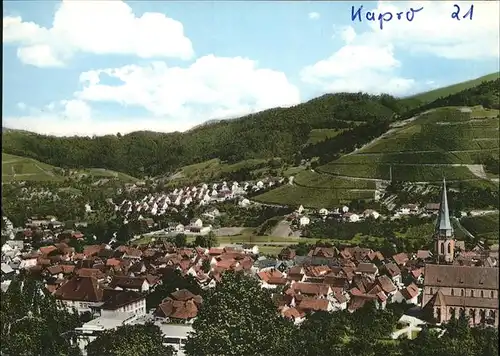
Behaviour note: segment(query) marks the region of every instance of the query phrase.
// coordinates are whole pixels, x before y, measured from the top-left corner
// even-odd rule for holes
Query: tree
[[[128,325],[121,326],[116,329],[104,331],[92,342],[87,347],[87,356],[173,356],[176,354],[172,346],[163,346],[163,335],[159,327],[149,322],[148,324]]]
[[[196,236],[195,243],[196,246],[198,246],[206,248],[211,248],[218,245],[217,239],[215,234],[212,230],[206,235],[200,235]]]
[[[193,325],[195,332],[188,337],[185,346],[186,355],[193,356],[203,355],[207,356],[278,355],[290,355],[293,346],[291,342],[295,329],[291,322],[281,317],[271,298],[270,292],[261,288],[258,281],[239,272],[226,272],[219,283],[205,295],[203,304],[196,320]]]
[[[211,266],[210,261],[208,259],[204,259],[202,263],[202,268],[203,272],[207,273],[210,272]]]
[[[116,237],[117,241],[124,243],[127,243],[133,236],[133,234],[130,228],[129,224],[122,224],[118,230],[117,233]]]
[[[185,247],[187,243],[187,238],[185,234],[181,233],[179,234],[177,234],[174,238],[174,243],[176,247]]]
[[[295,349],[300,350],[308,350],[308,356],[339,355],[343,355],[343,343],[344,339],[348,334],[348,327],[349,323],[348,316],[345,312],[330,313],[326,312],[316,312],[308,316],[301,326],[299,337],[296,338],[297,342]]]
[[[11,283],[8,289],[1,297],[1,349],[2,355],[17,356],[72,356],[81,354],[77,346],[71,346],[70,339],[74,328],[80,325],[77,312],[70,313],[64,308],[60,308],[53,296],[48,293],[40,282],[30,277],[19,275]]]
[[[162,300],[168,297],[169,295],[177,290],[186,289],[196,295],[201,295],[202,291],[200,287],[194,277],[190,275],[182,276],[180,271],[172,269],[166,269],[163,275],[161,284],[157,286],[153,292],[148,294],[146,298],[147,308],[156,308],[160,304]]]

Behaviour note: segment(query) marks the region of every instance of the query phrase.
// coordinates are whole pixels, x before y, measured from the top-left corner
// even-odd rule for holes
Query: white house
[[[318,214],[324,216],[328,215],[329,211],[325,208],[321,208],[318,213],[320,213]]]
[[[349,222],[358,222],[360,220],[360,216],[354,213],[350,213],[348,212],[344,214],[344,219]]]
[[[332,305],[333,310],[336,311],[345,310],[347,309],[347,305],[348,299],[346,295],[336,292],[333,294],[333,298],[329,298],[330,301]]]
[[[246,207],[250,205],[250,200],[249,200],[246,198],[245,198],[238,203],[241,207]]]
[[[393,301],[399,303],[406,302],[404,303],[409,304],[418,305],[418,298],[421,292],[419,288],[413,283],[410,284],[410,285],[405,288],[402,289],[397,291],[395,295],[393,297]]]
[[[112,317],[118,313],[133,313],[138,316],[146,315],[146,297],[134,291],[117,291],[107,290],[105,296],[106,300],[102,306],[100,307],[101,311],[101,316],[108,316]]]
[[[133,313],[125,312],[117,313],[111,315],[105,315],[92,320],[75,329],[77,344],[81,351],[86,355],[85,349],[88,345],[90,343],[96,339],[102,332],[114,329],[120,326],[129,324],[138,317]]]
[[[203,227],[203,223],[201,219],[197,218],[199,219],[192,219],[190,222],[190,226],[192,227],[201,228]]]
[[[363,217],[365,218],[369,218],[378,219],[380,216],[380,214],[376,211],[372,209],[366,209],[363,213]]]
[[[310,218],[306,216],[302,216],[299,220],[300,227],[301,226],[305,226],[309,224],[310,222]]]

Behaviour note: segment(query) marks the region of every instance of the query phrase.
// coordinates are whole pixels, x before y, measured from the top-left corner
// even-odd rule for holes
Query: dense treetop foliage
[[[67,310],[59,307],[53,296],[49,295],[41,282],[33,278],[19,275],[13,279],[6,292],[1,291],[1,308],[0,312],[1,326],[1,355],[6,356],[76,356],[81,354],[77,346],[70,344],[73,328],[80,326],[77,314],[71,313]]]
[[[259,282],[240,273],[225,273],[222,281],[204,295],[204,301],[197,318],[193,325],[195,333],[188,338],[185,346],[186,354],[190,356],[220,356],[289,355],[294,330],[291,322],[283,318],[279,315],[269,292],[261,289]]]
[[[411,117],[417,113],[440,107],[451,106],[474,106],[481,105],[486,108],[500,109],[500,78],[492,81],[486,81],[477,86],[463,90],[457,93],[446,96],[426,104],[417,106],[413,108],[404,114],[404,117]]]
[[[172,346],[163,346],[163,334],[159,327],[151,323],[148,324],[128,325],[121,326],[116,329],[107,330],[99,334],[97,338],[87,346],[87,356],[174,356],[176,353]]]

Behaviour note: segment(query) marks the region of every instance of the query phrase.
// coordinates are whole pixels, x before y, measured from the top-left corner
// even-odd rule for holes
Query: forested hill
[[[146,175],[153,176],[173,172],[182,166],[217,158],[232,163],[248,159],[278,157],[290,161],[319,155],[317,151],[327,147],[329,152],[319,152],[328,159],[362,145],[388,128],[391,121],[401,118],[407,118],[425,110],[442,106],[466,106],[481,105],[492,108],[499,108],[498,99],[500,80],[496,79],[425,104],[415,100],[397,99],[388,95],[373,96],[360,93],[348,93],[328,94],[290,108],[276,108],[239,118],[201,126],[183,133],[160,133],[144,131],[121,135],[112,135],[97,137],[55,137],[4,129],[2,136],[3,152],[32,158],[56,166],[66,168],[103,168],[123,172],[138,177]],[[340,134],[315,143],[311,147],[310,138],[311,131],[316,129],[337,130]]]
[[[405,115],[409,117],[414,115],[415,113],[439,107],[452,106],[472,106],[481,105],[486,108],[500,109],[500,78],[490,81],[486,81],[474,87],[465,89],[456,93],[451,94],[447,96],[441,97],[429,103],[415,106],[413,109],[408,111]],[[407,99],[403,99],[404,102],[408,103]]]
[[[230,162],[235,162],[252,158],[266,158],[279,157],[292,160],[294,155],[307,142],[311,129],[325,129],[350,128],[367,123],[386,122],[401,114],[406,108],[399,107],[399,100],[387,95],[375,96],[360,93],[354,94],[341,93],[326,95],[290,108],[275,108],[240,118],[203,126],[187,132],[163,134],[143,131],[124,135],[111,135],[91,138],[87,137],[57,137],[24,133],[17,131],[4,132],[2,138],[3,152],[32,158],[55,166],[71,168],[100,167],[128,173],[135,176],[148,175],[152,176],[174,171],[181,166],[216,158]]]

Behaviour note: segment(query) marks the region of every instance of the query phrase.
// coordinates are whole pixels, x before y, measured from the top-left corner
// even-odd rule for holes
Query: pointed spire
[[[448,204],[447,195],[446,182],[444,177],[443,179],[443,184],[441,194],[441,198],[437,221],[436,224],[436,232],[438,236],[449,237],[453,237],[453,228],[450,221]]]

